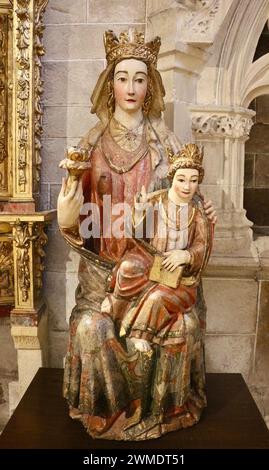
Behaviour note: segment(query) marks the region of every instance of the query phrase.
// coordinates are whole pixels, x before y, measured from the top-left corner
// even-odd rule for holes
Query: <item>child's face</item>
[[[173,179],[172,186],[173,189],[179,198],[180,198],[186,203],[190,202],[196,191],[197,191],[199,174],[198,170],[194,169],[188,169],[178,169],[175,174]]]

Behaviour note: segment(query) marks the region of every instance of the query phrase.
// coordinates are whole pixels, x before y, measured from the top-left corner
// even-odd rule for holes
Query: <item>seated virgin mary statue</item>
[[[195,221],[202,220],[206,235],[201,242],[205,258],[185,254],[178,258],[176,245],[172,259],[168,247],[164,255],[164,263],[169,270],[192,260],[196,267],[195,289],[185,286],[186,299],[174,304],[173,318],[177,317],[177,327],[183,334],[180,341],[150,341],[150,346],[143,347],[127,332],[134,331],[135,317],[130,316],[130,302],[137,302],[144,292],[139,289],[122,302],[123,291],[117,288],[115,281],[120,272],[131,280],[137,275],[136,269],[125,272],[121,260],[133,255],[134,246],[143,253],[142,278],[158,288],[160,282],[147,279],[149,268],[153,267],[154,257],[151,244],[146,241],[139,243],[130,234],[117,230],[122,222],[122,205],[133,209],[137,193],[162,191],[169,186],[169,156],[177,154],[182,147],[174,134],[168,130],[162,118],[164,90],[160,75],[156,68],[160,37],[145,44],[143,34],[135,31],[123,32],[118,39],[111,30],[104,35],[107,66],[100,76],[92,95],[92,111],[100,120],[80,142],[77,148],[69,150],[67,157],[60,165],[69,170],[69,178],[64,181],[58,200],[58,219],[60,230],[67,243],[80,255],[79,282],[76,292],[76,303],[70,318],[70,336],[64,375],[64,395],[69,405],[70,416],[81,421],[91,437],[100,439],[137,440],[156,438],[168,432],[196,424],[206,403],[203,350],[204,315],[205,311],[200,284],[200,274],[211,247],[211,236],[197,187]],[[116,315],[106,305],[110,294],[119,308],[114,307]],[[156,314],[154,322],[164,313],[162,305]],[[170,287],[168,301],[173,295]],[[192,241],[198,229],[194,229]]]

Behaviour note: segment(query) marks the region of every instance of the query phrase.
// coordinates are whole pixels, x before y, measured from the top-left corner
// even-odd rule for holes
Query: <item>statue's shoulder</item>
[[[166,149],[170,149],[173,153],[177,153],[182,147],[182,143],[179,137],[172,131],[168,128],[163,118],[151,118],[149,121],[149,128],[154,135],[155,135],[157,139]]]
[[[94,126],[94,127],[90,128],[88,132],[85,135],[79,142],[79,146],[85,148],[91,148],[95,147],[103,134],[107,126],[107,124],[99,120]]]
[[[152,130],[158,137],[158,138],[162,140],[166,138],[169,133],[170,132],[165,123],[164,119],[161,117],[159,118],[152,118],[148,119],[148,126],[149,130]]]

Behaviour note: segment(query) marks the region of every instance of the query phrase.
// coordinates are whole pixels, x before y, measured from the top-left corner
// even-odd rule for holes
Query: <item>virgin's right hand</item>
[[[71,187],[67,195],[65,195],[67,184],[67,179],[63,178],[61,190],[58,197],[57,206],[57,211],[58,223],[61,228],[69,228],[77,224],[78,224],[80,211],[84,201],[82,186],[82,181],[76,180],[72,182]]]

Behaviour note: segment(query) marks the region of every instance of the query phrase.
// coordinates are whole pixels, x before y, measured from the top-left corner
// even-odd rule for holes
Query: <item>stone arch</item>
[[[252,63],[249,69],[244,82],[244,87],[242,87],[242,106],[247,108],[253,99],[257,97],[262,95],[269,94],[269,52],[256,61]]]
[[[230,24],[220,52],[217,84],[216,93],[216,103],[220,105],[224,105],[243,106],[244,91],[246,88],[246,80],[254,63],[252,63],[258,41],[267,18],[269,17],[269,5],[268,0],[240,0],[235,11],[233,20]]]

